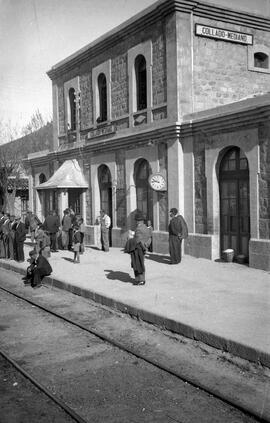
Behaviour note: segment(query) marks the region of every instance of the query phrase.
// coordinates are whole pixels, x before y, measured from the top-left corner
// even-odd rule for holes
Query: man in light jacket
[[[109,229],[111,225],[111,218],[107,215],[103,209],[101,210],[100,211],[100,215],[101,235],[101,241],[102,249],[104,252],[108,252],[109,250]]]

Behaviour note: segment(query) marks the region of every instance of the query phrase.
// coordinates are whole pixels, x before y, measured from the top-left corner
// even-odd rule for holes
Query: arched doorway
[[[75,213],[75,215],[82,215],[82,189],[79,189],[72,188],[68,189],[68,203],[69,207],[71,207]]]
[[[100,208],[104,210],[110,216],[111,220],[111,225],[109,235],[109,240],[111,246],[111,230],[113,225],[112,204],[112,187],[111,174],[109,168],[105,165],[101,165],[98,169],[98,176],[100,195]]]
[[[250,213],[249,190],[249,170],[247,158],[240,148],[235,147],[228,149],[221,162],[219,174],[220,204],[220,246],[222,251],[228,248],[232,248],[235,252],[235,256],[240,255],[244,255],[248,261],[249,250],[250,228]]]
[[[136,197],[137,209],[141,210],[144,214],[146,218],[146,221],[150,221],[153,226],[153,191],[149,185],[148,180],[150,173],[150,167],[148,161],[144,159],[140,159],[135,163],[134,172],[134,179],[136,187]]]

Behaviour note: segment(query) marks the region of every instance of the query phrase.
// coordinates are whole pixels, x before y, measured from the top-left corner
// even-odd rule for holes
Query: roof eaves
[[[114,45],[122,39],[130,35],[140,31],[144,28],[171,13],[178,11],[185,13],[191,13],[192,10],[194,15],[209,18],[214,18],[224,22],[241,25],[264,30],[270,31],[270,19],[256,14],[241,11],[228,8],[220,7],[211,3],[203,3],[193,0],[160,0],[137,14],[84,47],[56,64],[46,73],[52,80],[63,73],[84,61],[87,60]]]

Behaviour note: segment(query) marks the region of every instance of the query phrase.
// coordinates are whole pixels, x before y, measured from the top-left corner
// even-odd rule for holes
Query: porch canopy
[[[40,190],[51,189],[58,189],[81,188],[89,188],[87,183],[80,167],[76,159],[71,160],[67,160],[60,166],[49,180],[45,182],[38,185],[36,189]]]

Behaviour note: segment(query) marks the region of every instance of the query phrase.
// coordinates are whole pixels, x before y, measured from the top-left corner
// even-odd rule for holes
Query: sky
[[[28,123],[37,109],[41,112],[46,121],[52,117],[52,99],[51,82],[46,73],[54,65],[60,61],[155,2],[150,0],[0,0],[0,44],[1,48],[0,63],[0,120],[9,121],[13,125],[20,128]],[[237,8],[270,16],[270,0],[204,0]]]

